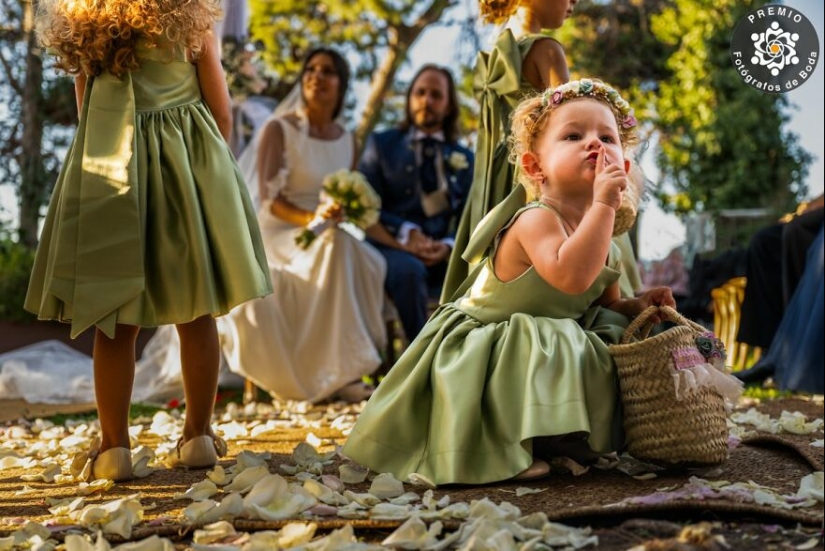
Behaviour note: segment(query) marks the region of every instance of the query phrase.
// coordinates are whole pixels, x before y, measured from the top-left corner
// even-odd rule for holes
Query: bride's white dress
[[[269,201],[262,201],[258,216],[271,273],[274,293],[264,298],[247,302],[228,314],[236,334],[223,342],[224,354],[232,370],[250,379],[263,389],[282,399],[318,401],[375,370],[381,363],[379,352],[386,339],[382,310],[384,297],[385,260],[372,246],[345,230],[338,228],[326,229],[306,251],[295,245],[295,237],[302,229],[277,218],[269,212]],[[287,122],[279,121],[284,133],[286,174],[277,188],[272,190],[302,209],[314,211],[318,205],[322,182],[326,175],[351,166],[354,146],[352,135],[346,132],[336,140],[320,140],[304,135]]]

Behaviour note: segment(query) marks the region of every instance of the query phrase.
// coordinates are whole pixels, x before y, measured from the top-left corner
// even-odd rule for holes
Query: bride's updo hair
[[[41,0],[38,4],[36,31],[41,44],[57,57],[57,67],[72,75],[83,74],[93,77],[107,71],[117,76],[139,67],[137,51],[139,45],[146,48],[184,48],[192,58],[197,58],[204,50],[208,33],[222,13],[217,0]]]

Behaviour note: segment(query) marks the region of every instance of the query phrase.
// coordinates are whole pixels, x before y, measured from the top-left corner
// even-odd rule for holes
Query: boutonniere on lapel
[[[469,167],[469,163],[466,155],[459,151],[454,151],[447,157],[446,162],[449,167],[455,171],[463,170]]]

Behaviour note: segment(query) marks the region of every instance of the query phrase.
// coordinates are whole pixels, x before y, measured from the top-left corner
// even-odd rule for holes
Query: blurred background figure
[[[680,303],[686,299],[689,293],[689,277],[682,252],[680,247],[674,247],[664,259],[652,262],[642,271],[642,290],[663,286],[670,287],[678,307]]]
[[[416,73],[406,94],[405,119],[399,127],[373,134],[368,138],[359,167],[382,199],[380,222],[366,233],[387,261],[386,290],[395,305],[407,339],[414,340],[429,317],[428,302],[440,294],[451,250],[454,244],[454,228],[464,208],[472,177],[473,153],[459,143],[459,106],[454,79],[448,70],[436,65],[425,65]]]

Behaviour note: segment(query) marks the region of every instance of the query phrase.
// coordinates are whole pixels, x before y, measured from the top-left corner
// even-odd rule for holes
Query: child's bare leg
[[[205,435],[211,435],[211,421],[217,389],[220,355],[218,335],[215,320],[209,314],[184,324],[176,325],[181,344],[181,359],[186,407],[183,441],[186,442],[195,437]]]
[[[101,432],[101,452],[116,447],[131,448],[128,431],[130,403],[135,371],[135,343],[139,328],[134,326],[117,324],[114,339],[109,338],[101,331],[96,328],[93,355],[95,393]]]

